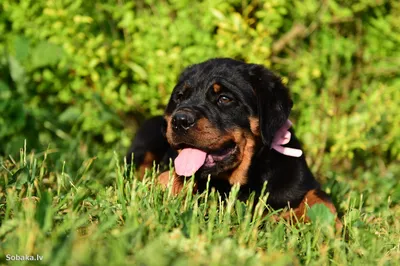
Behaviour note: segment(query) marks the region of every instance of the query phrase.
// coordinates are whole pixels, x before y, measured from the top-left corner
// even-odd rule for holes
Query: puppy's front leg
[[[171,178],[173,178],[172,182],[172,192],[175,196],[176,195],[185,187],[185,177],[179,176],[174,172],[172,174],[170,178],[170,172],[171,171],[166,171],[162,173],[161,173],[158,178],[158,183],[162,185],[165,190],[167,188]],[[196,182],[193,187],[193,192],[195,192],[197,191],[197,187]]]

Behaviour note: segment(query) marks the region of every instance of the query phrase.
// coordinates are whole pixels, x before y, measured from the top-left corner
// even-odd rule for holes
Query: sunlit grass
[[[373,194],[371,198],[381,198],[384,202],[367,200],[365,195],[357,190],[358,182],[350,181],[351,190],[342,195],[337,183],[328,183],[327,190],[341,196],[335,200],[343,214],[342,220],[344,227],[342,232],[336,232],[334,227],[324,215],[324,211],[313,210],[317,218],[314,223],[293,225],[283,221],[273,222],[271,216],[277,214],[272,212],[265,216],[267,194],[263,195],[256,205],[253,196],[246,202],[237,201],[238,186],[225,200],[216,192],[194,194],[190,192],[191,180],[187,184],[188,189],[173,197],[170,188],[164,191],[154,182],[158,172],[155,167],[147,175],[143,181],[136,180],[134,171],[126,172],[126,167],[115,154],[105,174],[99,178],[94,166],[97,160],[88,158],[75,173],[68,172],[68,161],[56,165],[49,162],[49,152],[27,154],[25,147],[17,160],[10,157],[0,160],[0,257],[0,263],[28,265],[34,264],[57,265],[268,265],[294,265],[298,264],[313,265],[396,265],[400,260],[400,209],[391,196],[392,189],[370,191],[364,194]],[[41,262],[7,262],[7,255],[38,255],[44,256]]]

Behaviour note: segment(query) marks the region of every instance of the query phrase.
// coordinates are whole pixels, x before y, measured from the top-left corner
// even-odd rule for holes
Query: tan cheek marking
[[[239,158],[240,163],[236,169],[235,168],[229,178],[229,182],[231,185],[238,184],[243,185],[248,182],[248,171],[251,164],[252,157],[254,153],[255,142],[254,137],[247,133],[241,130],[236,130],[233,134],[234,141],[238,146],[240,150],[240,154],[241,158]]]
[[[221,145],[230,140],[230,136],[224,135],[222,135],[220,131],[212,125],[208,119],[204,118],[200,118],[196,123],[196,127],[192,132],[191,130],[190,134],[194,140],[195,139],[197,145],[207,147],[211,149],[216,149],[220,148]]]
[[[215,93],[219,93],[221,90],[221,86],[219,84],[215,83],[214,85],[213,83],[213,90]]]
[[[196,125],[188,131],[185,135],[178,136],[178,133],[174,134],[173,131],[171,121],[171,116],[167,115],[164,117],[167,122],[167,127],[166,134],[167,140],[170,144],[174,144],[174,138],[179,137],[185,137],[187,141],[192,142],[199,146],[207,147],[211,149],[218,149],[221,145],[230,140],[230,136],[226,135],[222,135],[220,131],[216,127],[211,124],[209,120],[205,118],[201,118],[196,121]]]
[[[254,117],[250,117],[249,119],[251,132],[256,136],[259,136],[260,135],[259,120],[258,118]]]

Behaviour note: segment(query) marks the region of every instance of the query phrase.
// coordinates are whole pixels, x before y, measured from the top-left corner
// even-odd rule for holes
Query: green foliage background
[[[380,165],[380,172],[385,172],[392,162],[399,159],[400,141],[399,134],[400,70],[400,4],[396,1],[286,1],[282,0],[264,1],[100,1],[4,1],[0,5],[0,151],[2,155],[15,154],[26,138],[29,148],[43,150],[49,146],[61,149],[79,150],[83,156],[93,156],[114,149],[123,152],[128,145],[136,124],[141,117],[162,113],[178,74],[185,66],[214,57],[229,57],[266,65],[282,76],[290,88],[295,104],[292,117],[314,171],[325,174],[329,170],[346,173],[349,178],[361,177],[366,170]]]
[[[114,0],[91,1],[75,0],[50,1],[46,0],[1,0],[0,5],[0,191],[0,248],[33,253],[33,243],[23,239],[36,239],[36,250],[44,252],[48,262],[63,264],[72,253],[88,264],[95,253],[73,253],[81,243],[88,251],[94,242],[98,249],[97,265],[110,251],[117,258],[116,263],[126,263],[133,257],[136,262],[144,262],[163,247],[159,241],[170,245],[171,253],[159,254],[171,262],[176,253],[203,266],[211,255],[212,265],[222,265],[218,249],[233,260],[225,265],[245,265],[241,259],[253,257],[256,262],[245,263],[252,265],[272,262],[276,256],[284,260],[282,266],[297,260],[304,264],[338,262],[386,265],[392,259],[399,258],[400,223],[394,218],[399,214],[400,192],[400,2],[384,0],[347,1],[343,0],[256,0],[200,1],[178,0],[163,1],[143,0],[134,1]],[[231,57],[253,63],[263,64],[282,76],[290,89],[295,104],[291,117],[313,172],[323,181],[347,223],[349,240],[326,238],[321,228],[272,226],[266,234],[258,232],[258,221],[251,225],[255,233],[248,239],[246,227],[231,240],[230,229],[236,230],[235,218],[240,225],[240,213],[214,227],[200,214],[192,212],[186,203],[181,211],[182,201],[149,191],[148,183],[138,184],[133,179],[125,180],[113,157],[122,158],[138,125],[146,117],[162,113],[180,71],[185,67],[213,57]],[[177,229],[182,222],[184,227],[209,232],[199,237],[194,233],[188,237]],[[31,199],[35,197],[41,198],[37,208],[21,203],[21,199]],[[88,238],[80,237],[79,231],[86,231]],[[259,248],[268,249],[270,253],[256,252]],[[19,154],[25,139],[28,146]],[[173,216],[164,214],[173,208]],[[135,255],[136,249],[142,250],[139,257]],[[194,256],[199,249],[204,256]],[[204,213],[208,212],[207,205],[203,203]],[[38,223],[31,222],[34,216]]]

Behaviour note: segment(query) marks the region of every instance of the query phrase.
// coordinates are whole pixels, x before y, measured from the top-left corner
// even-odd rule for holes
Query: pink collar
[[[293,157],[300,157],[302,154],[302,150],[293,148],[285,147],[281,145],[287,144],[290,141],[291,137],[291,133],[287,130],[292,126],[292,122],[290,120],[286,120],[285,124],[277,131],[272,142],[271,149],[273,149],[282,154]]]

